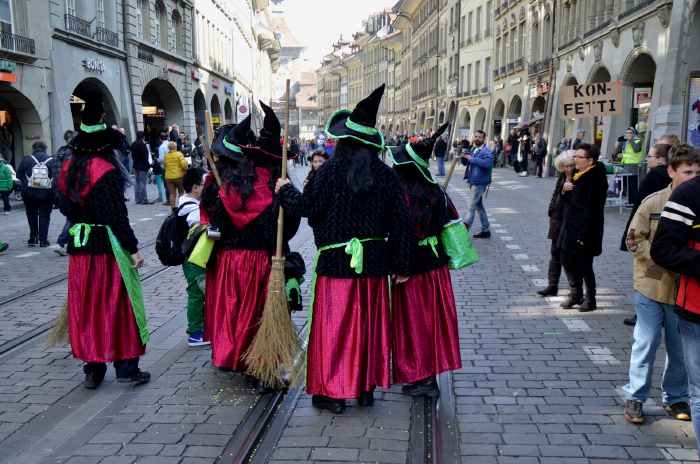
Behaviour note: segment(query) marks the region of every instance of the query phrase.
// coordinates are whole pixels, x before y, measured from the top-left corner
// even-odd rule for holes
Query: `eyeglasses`
[[[589,159],[589,157],[587,156],[574,155],[574,158],[579,159]]]

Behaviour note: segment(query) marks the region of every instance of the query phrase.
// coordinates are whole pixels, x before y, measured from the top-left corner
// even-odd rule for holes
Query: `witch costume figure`
[[[250,130],[250,116],[237,125],[222,126],[212,145],[212,152],[218,156],[217,167],[223,184],[219,188],[211,172],[206,179],[200,206],[201,222],[219,228],[221,236],[217,242],[207,265],[205,307],[205,338],[211,341],[212,364],[221,370],[243,372],[247,366],[242,359],[256,335],[263,313],[271,267],[271,257],[275,250],[278,202],[273,194],[275,183],[280,174],[282,153],[280,124],[272,109],[260,102],[265,114],[263,127],[256,142]],[[285,213],[284,233],[286,242],[298,231],[300,217]],[[257,388],[264,389],[263,385],[251,378]]]
[[[313,231],[317,248],[311,307],[312,316],[307,357],[307,392],[313,395],[313,406],[339,414],[346,409],[345,399],[357,398],[360,406],[371,406],[374,401],[373,392],[376,386],[388,388],[391,382],[391,330],[389,304],[389,276],[395,274],[400,282],[408,271],[409,248],[406,209],[397,175],[378,158],[385,146],[383,136],[375,127],[377,112],[384,90],[382,85],[352,111],[340,110],[331,115],[325,130],[327,136],[338,141],[334,154],[307,184],[302,194],[285,179],[277,182],[281,203],[285,210],[306,217]]]
[[[140,268],[144,261],[137,249],[138,242],[130,225],[123,194],[124,179],[114,154],[123,137],[120,132],[107,127],[103,120],[104,112],[101,96],[88,96],[81,116],[82,124],[72,144],[73,157],[63,165],[58,184],[60,210],[73,225],[70,230],[71,239],[67,249],[69,256],[67,309],[68,313],[68,331],[73,355],[86,363],[83,368],[85,374],[84,387],[95,390],[102,382],[106,373],[106,362],[113,362],[119,382],[140,385],[150,381],[150,373],[139,370],[139,358],[144,354],[149,335],[140,284],[136,268]]]
[[[438,397],[439,392],[435,376],[440,373],[461,368],[456,308],[451,279],[448,267],[449,258],[440,239],[441,231],[457,214],[446,194],[431,175],[428,162],[436,141],[449,125],[445,123],[432,137],[417,143],[408,143],[398,147],[391,153],[395,169],[398,174],[408,206],[410,241],[409,279],[405,284],[392,287],[393,359],[394,382],[406,384],[402,391],[412,396]]]

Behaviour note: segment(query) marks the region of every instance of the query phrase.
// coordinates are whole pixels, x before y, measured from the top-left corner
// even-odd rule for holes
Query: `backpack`
[[[32,155],[31,158],[35,161],[35,165],[32,168],[31,175],[27,178],[28,182],[28,187],[38,189],[51,189],[53,185],[50,175],[50,170],[47,163],[53,158],[49,157],[41,163]]]
[[[187,220],[186,216],[178,216],[181,209],[186,206],[196,204],[195,202],[185,202],[177,208],[166,218],[161,226],[156,240],[155,249],[158,257],[162,264],[168,266],[176,266],[181,265],[185,262],[186,256],[183,250],[183,243],[187,235],[188,229]]]

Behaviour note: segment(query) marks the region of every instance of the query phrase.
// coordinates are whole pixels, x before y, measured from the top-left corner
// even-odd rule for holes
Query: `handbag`
[[[214,247],[215,241],[209,238],[207,233],[200,233],[200,234],[191,252],[187,261],[202,268],[206,268]]]
[[[448,268],[454,270],[470,266],[479,261],[479,255],[471,240],[468,230],[460,217],[448,223],[444,226],[440,236],[442,243],[446,253],[449,257]]]

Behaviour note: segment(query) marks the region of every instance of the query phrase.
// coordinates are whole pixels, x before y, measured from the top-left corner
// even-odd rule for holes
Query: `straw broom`
[[[272,263],[268,286],[268,292],[260,325],[253,341],[243,357],[247,365],[247,373],[258,379],[264,384],[271,387],[277,387],[285,385],[282,379],[283,371],[290,368],[300,348],[300,341],[288,310],[288,304],[285,289],[283,245],[283,231],[284,221],[283,210],[280,205],[277,223],[276,250],[275,254],[272,258]],[[287,178],[287,148],[289,124],[289,110],[290,80],[286,79],[286,107],[281,174],[281,178]]]

